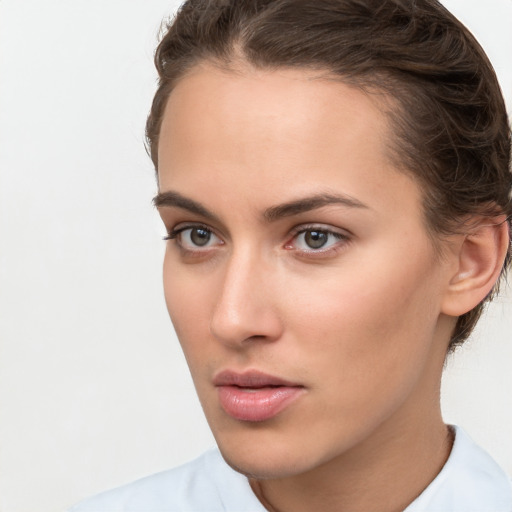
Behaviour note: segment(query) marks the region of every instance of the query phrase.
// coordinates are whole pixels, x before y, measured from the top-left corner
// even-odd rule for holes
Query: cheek
[[[294,337],[300,340],[303,347],[309,350],[316,365],[338,365],[341,371],[335,374],[337,379],[367,379],[368,373],[387,374],[407,363],[422,364],[427,356],[433,338],[438,316],[435,268],[427,258],[397,265],[393,261],[381,262],[359,260],[359,265],[347,265],[351,271],[339,269],[327,278],[318,280],[315,286],[315,293],[300,293],[306,286],[300,277],[296,280],[290,292],[292,307],[287,311],[294,317],[286,322],[294,331]]]
[[[435,319],[434,312],[425,315],[421,290],[412,286],[390,287],[388,282],[381,282],[378,287],[374,280],[368,290],[361,289],[361,281],[353,282],[347,279],[345,287],[331,285],[324,287],[322,300],[315,301],[295,302],[297,307],[294,337],[298,345],[291,355],[306,363],[301,371],[319,398],[316,410],[330,410],[338,429],[340,424],[361,434],[367,426],[378,424],[402,403],[421,380],[429,362]]]
[[[328,282],[315,285],[315,293],[304,295],[301,291],[301,282],[296,283],[295,293],[291,290],[292,313],[295,317],[300,330],[313,328],[320,334],[338,334],[367,333],[367,335],[384,335],[393,331],[399,332],[413,324],[412,319],[421,321],[421,317],[433,317],[424,310],[428,305],[428,293],[422,283],[396,283],[389,274],[384,277],[367,275],[365,280],[353,275],[342,277],[331,276]]]
[[[201,296],[191,283],[186,271],[180,271],[173,258],[167,253],[164,260],[163,273],[164,292],[166,304],[170,317],[179,340],[183,345],[182,340],[186,337],[190,337],[188,334],[191,329],[195,329],[204,319],[204,308],[197,302],[201,300]],[[202,312],[201,316],[198,312]]]
[[[190,269],[176,262],[174,255],[167,253],[164,260],[163,273],[163,279],[165,299],[168,312],[186,359],[193,374],[198,367],[203,368],[215,360],[214,347],[210,335],[210,327],[211,315],[216,302],[217,294],[220,285],[217,278],[212,274],[198,275],[197,269]]]

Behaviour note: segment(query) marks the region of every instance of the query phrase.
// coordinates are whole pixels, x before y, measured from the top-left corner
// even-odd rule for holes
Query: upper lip
[[[300,384],[294,383],[276,376],[271,375],[255,370],[246,371],[241,373],[230,370],[225,370],[216,374],[213,379],[213,384],[216,386],[233,386],[249,388],[258,388],[284,386],[287,387],[302,387]]]

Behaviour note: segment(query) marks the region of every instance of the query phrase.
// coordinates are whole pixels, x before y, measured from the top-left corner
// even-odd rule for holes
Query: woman
[[[510,260],[510,132],[504,104],[492,67],[478,44],[463,26],[435,0],[274,0],[187,1],[164,36],[155,56],[161,79],[147,124],[149,147],[160,185],[155,202],[168,231],[164,281],[167,306],[187,360],[202,406],[219,448],[186,465],[93,498],[72,510],[295,511],[511,511],[512,489],[508,476],[460,428],[444,425],[439,406],[440,381],[446,354],[466,340]]]

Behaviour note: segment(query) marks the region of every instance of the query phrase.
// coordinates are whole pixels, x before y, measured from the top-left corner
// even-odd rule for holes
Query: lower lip
[[[218,393],[221,406],[228,415],[238,420],[253,422],[259,422],[271,419],[276,416],[286,408],[302,394],[305,388],[300,387],[286,387],[288,386],[252,389],[242,388],[235,386],[218,386]]]

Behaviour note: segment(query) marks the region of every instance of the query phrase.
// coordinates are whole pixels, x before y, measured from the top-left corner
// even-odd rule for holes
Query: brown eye
[[[216,235],[212,230],[205,226],[198,225],[174,229],[166,239],[171,240],[175,239],[178,246],[187,251],[192,252],[202,252],[224,244],[223,240]]]
[[[310,227],[306,226],[297,232],[293,239],[292,243],[286,245],[286,249],[294,249],[302,253],[311,255],[315,254],[327,254],[330,250],[348,243],[349,236],[334,229],[328,229],[321,226],[317,227],[313,226]]]
[[[210,240],[212,235],[211,231],[201,227],[190,228],[190,241],[195,245],[199,247],[203,247],[207,245]]]
[[[309,230],[304,232],[304,241],[307,246],[312,249],[318,249],[323,247],[327,243],[328,239],[328,233],[323,231],[315,230]]]

